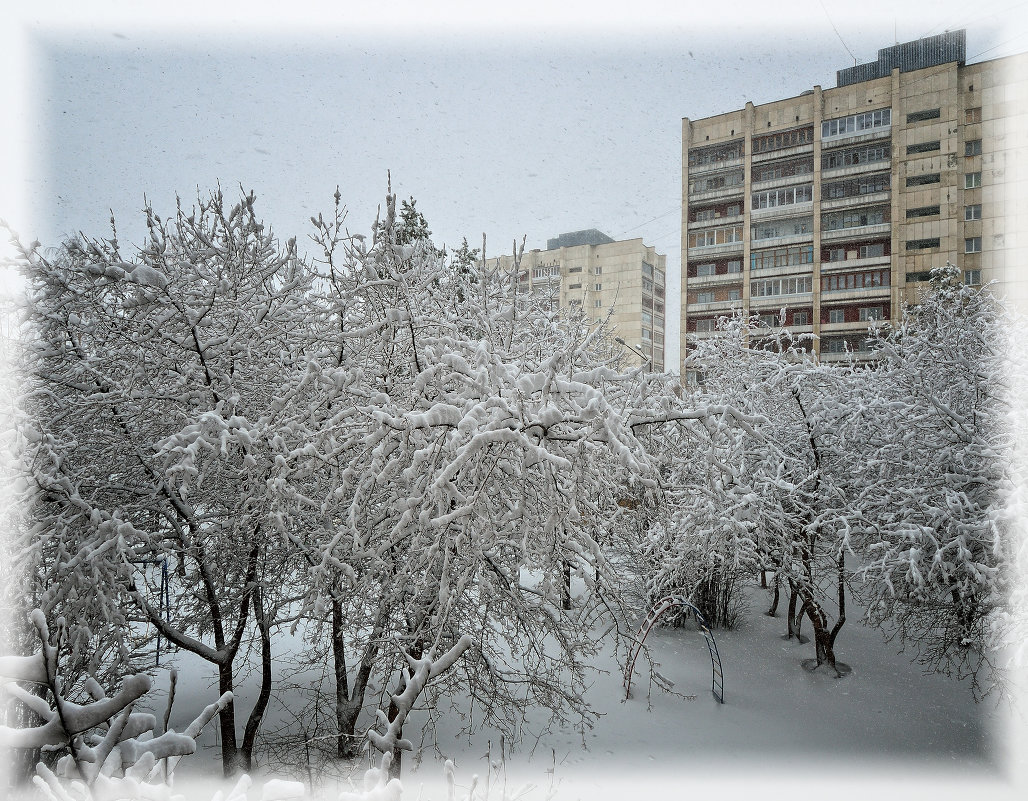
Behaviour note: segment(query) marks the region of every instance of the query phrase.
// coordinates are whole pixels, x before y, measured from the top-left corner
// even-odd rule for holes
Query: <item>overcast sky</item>
[[[681,121],[800,94],[816,85],[834,87],[836,69],[876,59],[877,48],[965,26],[970,62],[1028,50],[1025,2],[903,2],[822,2],[768,3],[702,4],[639,0],[616,8],[606,3],[518,3],[482,16],[461,13],[477,4],[389,2],[387,12],[310,3],[302,16],[277,17],[285,3],[214,4],[184,0],[155,15],[141,15],[125,3],[49,3],[25,3],[0,63],[13,78],[5,88],[4,109],[19,109],[5,133],[0,213],[21,236],[51,245],[75,231],[104,236],[113,209],[123,241],[140,242],[144,194],[160,213],[171,211],[177,192],[187,201],[219,184],[233,195],[240,185],[257,193],[264,218],[282,236],[306,238],[310,216],[329,209],[338,184],[352,231],[367,232],[386,191],[387,170],[399,197],[414,196],[438,243],[456,247],[464,236],[476,247],[486,232],[490,256],[509,251],[516,236],[533,249],[561,232],[595,227],[616,238],[640,237],[668,256],[669,273],[677,277],[680,261]]]

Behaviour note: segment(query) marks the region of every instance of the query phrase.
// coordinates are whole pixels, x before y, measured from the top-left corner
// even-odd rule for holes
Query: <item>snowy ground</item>
[[[649,670],[640,659],[631,700],[624,702],[620,669],[609,652],[604,654],[601,673],[590,691],[590,701],[602,716],[593,730],[559,732],[538,743],[533,755],[519,754],[489,769],[485,757],[490,739],[494,756],[499,735],[484,730],[469,741],[456,734],[456,723],[443,723],[439,748],[456,763],[458,781],[467,787],[473,774],[479,774],[479,793],[489,777],[495,799],[501,799],[503,774],[508,795],[527,782],[536,787],[525,799],[546,798],[552,785],[560,799],[684,798],[715,794],[728,798],[829,791],[841,799],[881,792],[892,798],[1023,798],[1024,762],[1016,738],[1025,726],[1012,725],[1008,708],[991,700],[975,705],[968,685],[943,676],[924,675],[875,630],[850,623],[841,632],[837,656],[854,670],[843,679],[802,669],[799,662],[812,656],[812,645],[783,640],[784,619],[764,617],[765,597],[757,591],[737,631],[715,632],[724,668],[725,705],[717,704],[710,693],[711,663],[701,635],[694,628],[653,630],[648,641],[661,675],[674,682],[674,695],[653,687],[647,700]],[[405,762],[405,798],[446,799],[441,761],[429,752],[414,773]],[[195,672],[197,665],[180,655],[180,690],[193,687],[196,708],[215,694]],[[206,748],[191,767],[218,775],[213,725],[199,740]],[[185,718],[192,710],[180,695],[177,717]],[[245,688],[241,707],[249,711]],[[276,709],[291,706],[288,697]]]

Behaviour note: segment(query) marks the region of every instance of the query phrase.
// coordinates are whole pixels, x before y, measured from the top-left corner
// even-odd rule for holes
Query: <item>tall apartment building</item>
[[[1025,216],[1024,155],[1028,150],[1028,55],[965,64],[965,32],[957,31],[879,50],[878,61],[838,71],[836,88],[815,87],[798,96],[697,120],[683,119],[682,313],[683,359],[688,338],[703,337],[715,329],[717,317],[740,309],[774,330],[783,322],[792,332],[817,335],[812,346],[824,361],[845,358],[847,350],[863,351],[869,321],[899,318],[903,304],[916,301],[916,286],[927,279],[930,268],[953,262],[971,285],[998,279],[1002,289],[1023,295],[1028,266],[1015,264],[1016,229]]]
[[[546,250],[536,249],[524,252],[518,277],[520,291],[542,293],[556,307],[581,307],[587,318],[594,320],[605,318],[610,311],[612,332],[626,342],[626,355],[630,362],[652,361],[652,369],[661,373],[665,369],[666,257],[637,239],[618,241],[594,229],[562,234],[548,241]],[[488,269],[510,269],[514,260],[510,255],[487,260]]]

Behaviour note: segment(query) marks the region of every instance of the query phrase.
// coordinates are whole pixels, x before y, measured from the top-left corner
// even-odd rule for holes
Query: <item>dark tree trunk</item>
[[[381,604],[370,635],[351,685],[348,679],[345,655],[345,622],[340,601],[334,600],[332,607],[332,643],[336,690],[337,756],[343,759],[353,759],[359,754],[359,739],[354,734],[379,649],[379,643],[388,621],[389,611],[386,603]]]
[[[263,592],[258,588],[253,591],[252,601],[255,620],[261,641],[261,663],[262,667],[261,684],[258,699],[249,716],[245,728],[240,754],[240,762],[245,772],[251,772],[253,765],[253,751],[260,726],[271,696],[272,682],[272,660],[270,626],[263,603]]]
[[[224,775],[229,778],[243,769],[239,762],[240,756],[236,738],[235,725],[234,700],[230,700],[219,713],[219,724],[221,744],[221,753]],[[232,663],[218,665],[219,681],[219,694],[233,691],[233,676]]]
[[[780,601],[781,590],[781,582],[778,573],[776,572],[774,580],[773,595],[770,607],[766,613],[767,616],[773,617],[776,615],[778,606]]]
[[[562,608],[569,611],[572,607],[571,598],[571,573],[572,569],[570,563],[561,562],[562,586],[561,590],[562,602]]]
[[[790,590],[789,599],[786,616],[787,620],[787,638],[791,639],[794,636],[800,636],[796,626],[796,608],[799,595],[798,589],[790,582]]]

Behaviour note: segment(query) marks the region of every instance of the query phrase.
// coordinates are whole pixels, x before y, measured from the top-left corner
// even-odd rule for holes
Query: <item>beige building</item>
[[[966,65],[964,30],[882,49],[876,62],[839,71],[837,88],[814,87],[798,96],[698,120],[683,119],[682,313],[683,359],[688,339],[710,335],[718,317],[740,309],[774,330],[784,323],[792,332],[816,334],[812,346],[825,361],[846,358],[846,351],[864,351],[868,324],[875,319],[897,319],[904,304],[916,301],[916,288],[932,267],[951,262],[962,270],[966,284],[1000,281],[998,291],[1023,298],[1027,269],[1017,263],[1018,233],[1026,213],[1024,155],[1028,150],[1028,56],[1021,55]]]
[[[625,341],[626,354],[632,362],[652,361],[652,370],[665,371],[665,317],[666,257],[637,239],[618,241],[594,229],[563,234],[548,241],[546,250],[534,249],[523,254],[518,277],[520,291],[541,293],[550,298],[552,305],[562,307],[580,307],[587,318],[594,320],[609,318],[612,333]],[[509,255],[487,260],[487,267],[510,269],[514,260]]]

